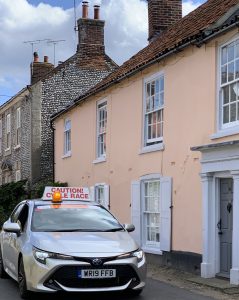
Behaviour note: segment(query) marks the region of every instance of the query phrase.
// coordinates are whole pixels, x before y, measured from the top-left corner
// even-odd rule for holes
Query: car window
[[[24,205],[24,203],[22,203],[17,206],[16,207],[12,213],[11,215],[11,219],[10,217],[12,223],[16,223],[18,219],[18,217]]]
[[[94,232],[101,231],[111,231],[124,230],[122,226],[119,223],[107,210],[102,207],[97,205],[79,204],[60,204],[54,205],[35,205],[33,212],[32,221],[32,231],[90,231]]]
[[[29,212],[29,208],[28,204],[25,204],[21,211],[20,211],[19,215],[17,219],[17,221],[21,228],[24,233],[26,231],[28,216]]]

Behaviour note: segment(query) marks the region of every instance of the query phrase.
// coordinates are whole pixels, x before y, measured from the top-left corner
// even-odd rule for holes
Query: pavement
[[[211,278],[209,279],[201,278],[200,275],[196,275],[178,270],[174,269],[170,267],[161,267],[148,264],[148,277],[165,283],[169,283],[175,287],[179,287],[179,288],[187,290],[196,294],[208,297],[212,299],[223,300],[239,300],[239,286],[231,285],[227,279],[217,278]]]

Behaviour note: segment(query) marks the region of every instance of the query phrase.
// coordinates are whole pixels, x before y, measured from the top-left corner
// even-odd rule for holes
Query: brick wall
[[[149,30],[149,35],[148,39],[150,42],[163,31],[165,30],[176,22],[182,18],[182,0],[148,0],[148,8]]]
[[[32,71],[31,78],[31,84],[33,84],[40,80],[42,78],[54,68],[54,65],[50,63],[46,62],[33,62],[31,65],[31,73]]]
[[[96,66],[99,68],[104,68],[105,62],[105,57],[104,34],[104,28],[105,22],[101,20],[89,19],[78,19],[78,29],[79,41],[77,49],[78,55],[78,62],[81,67],[95,68]]]

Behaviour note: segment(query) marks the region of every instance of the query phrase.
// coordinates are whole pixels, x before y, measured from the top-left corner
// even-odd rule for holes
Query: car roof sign
[[[64,200],[69,200],[86,201],[90,201],[89,189],[86,187],[56,187],[46,186],[44,192],[42,199],[43,200],[45,200],[52,201],[54,193],[59,192],[61,193],[61,199]]]

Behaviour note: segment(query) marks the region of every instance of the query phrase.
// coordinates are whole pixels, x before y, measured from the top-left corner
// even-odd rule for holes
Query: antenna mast
[[[64,42],[67,40],[48,40],[47,43],[49,44],[53,44],[54,50],[54,67],[55,65],[55,59],[56,49],[56,45],[60,43],[60,42]]]
[[[42,42],[47,42],[45,41],[49,42],[51,40],[47,38],[48,39],[41,39],[30,41],[26,41],[22,42],[25,44],[29,44],[31,45],[32,53],[32,57],[31,55],[32,59],[32,64],[33,62],[34,45],[37,44],[38,44]],[[31,63],[31,76],[33,73],[33,66]]]
[[[35,44],[39,44],[41,42],[47,41],[47,42],[51,40],[47,38],[48,39],[41,39],[30,41],[25,41],[22,43],[29,44],[32,46],[32,56],[33,58],[34,46]]]

